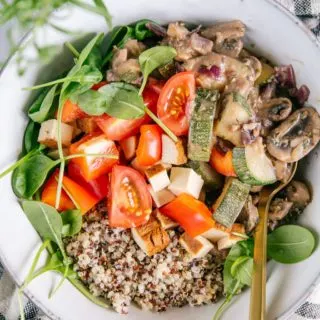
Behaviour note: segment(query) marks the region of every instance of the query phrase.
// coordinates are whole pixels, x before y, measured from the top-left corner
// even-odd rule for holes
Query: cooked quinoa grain
[[[155,311],[164,311],[170,307],[180,307],[187,305],[195,306],[215,302],[222,293],[223,288],[221,259],[212,253],[201,259],[190,261],[185,250],[180,245],[178,241],[180,234],[179,230],[169,230],[169,234],[171,241],[168,247],[159,254],[149,257],[138,247],[132,238],[130,230],[116,229],[109,227],[105,208],[100,205],[97,210],[93,211],[83,225],[82,231],[76,236],[68,240],[67,249],[68,255],[74,259],[74,267],[83,281],[94,295],[103,297],[108,299],[116,311],[120,313],[128,313],[128,307],[132,301],[142,308]]]

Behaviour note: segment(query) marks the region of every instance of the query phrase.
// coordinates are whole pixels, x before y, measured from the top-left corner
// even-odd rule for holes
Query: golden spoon
[[[282,182],[276,189],[265,188],[261,191],[258,209],[259,215],[259,222],[256,228],[254,238],[254,268],[252,280],[250,307],[250,320],[266,320],[266,273],[267,251],[267,230],[268,214],[271,201],[275,195],[290,183],[294,176],[297,168],[297,162],[293,163],[291,174],[289,178],[286,182]]]

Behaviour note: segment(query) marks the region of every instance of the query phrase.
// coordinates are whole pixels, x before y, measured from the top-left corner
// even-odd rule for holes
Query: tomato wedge
[[[152,209],[152,200],[145,181],[142,175],[132,168],[124,166],[117,165],[113,167],[111,177],[111,191],[109,194],[108,209],[110,227],[119,227],[126,228],[137,227],[145,223],[149,220]]]
[[[195,96],[195,77],[193,72],[181,72],[171,77],[166,83],[161,91],[158,101],[157,108],[157,112],[159,117],[166,126],[177,136],[186,135],[189,127],[189,114],[190,105]]]
[[[160,160],[162,155],[162,144],[161,137],[162,129],[157,125],[144,125],[140,127],[140,131],[141,135],[139,141],[138,147],[136,152],[137,156],[138,163],[142,166],[150,166],[154,164]]]
[[[204,203],[196,199],[190,195],[183,193],[176,198],[168,204],[160,208],[161,213],[178,222],[181,226],[190,236],[195,237],[202,234],[215,226],[215,222],[211,216],[211,213]]]
[[[237,176],[234,170],[232,159],[232,151],[230,150],[225,153],[220,152],[216,147],[213,147],[212,154],[211,153],[210,163],[211,165],[216,171],[225,176],[231,176],[235,177]]]
[[[104,86],[108,84],[108,82],[106,81],[102,81],[96,84],[91,87],[92,90],[97,90]]]
[[[56,199],[58,184],[57,180],[59,175],[59,171],[57,168],[47,181],[44,186],[41,195],[41,201],[51,206],[55,207]],[[58,211],[63,211],[71,209],[75,209],[75,205],[74,204],[70,198],[63,189],[62,191],[61,189],[61,194],[60,201],[58,209]]]
[[[99,176],[98,178],[92,180],[86,181],[84,177],[82,176],[81,171],[79,165],[72,161],[71,160],[68,164],[67,171],[67,176],[94,195],[100,200],[107,197],[109,190],[109,178],[107,174]]]
[[[119,152],[114,142],[108,139],[104,134],[98,133],[95,133],[86,135],[79,141],[71,145],[69,149],[70,155],[77,154],[102,154],[115,156],[119,158]],[[93,156],[88,156],[86,157],[80,157],[72,159],[71,162],[75,163],[79,166],[81,174],[87,182],[97,178],[109,172],[114,165],[118,162],[118,159],[114,159],[105,157]]]
[[[146,115],[138,119],[127,120],[111,117],[105,114],[96,118],[96,122],[99,127],[105,134],[109,139],[115,141],[119,141],[124,139],[130,136],[137,134],[141,125],[146,124],[151,122],[150,116]],[[145,105],[152,111],[155,112],[159,95],[157,92],[150,87],[147,86],[144,90],[142,95],[143,95]]]
[[[85,214],[99,202],[99,198],[92,194],[83,187],[71,179],[66,176],[64,176],[62,182],[63,188],[73,201],[78,209],[80,210],[82,214]]]

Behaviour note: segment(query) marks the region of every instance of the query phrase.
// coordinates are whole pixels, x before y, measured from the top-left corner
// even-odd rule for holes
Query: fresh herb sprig
[[[24,53],[25,48],[28,46],[32,46],[36,51],[41,61],[50,61],[57,51],[57,47],[52,45],[44,47],[39,46],[36,39],[39,38],[39,34],[43,32],[43,27],[48,26],[62,33],[72,33],[71,31],[61,27],[56,23],[54,13],[66,5],[79,7],[85,10],[99,15],[105,18],[105,19],[110,29],[112,25],[112,18],[107,8],[104,4],[103,0],[93,0],[92,4],[86,2],[82,0],[53,0],[49,1],[45,0],[15,0],[11,2],[4,0],[0,1],[0,26],[4,25],[12,20],[16,20],[17,22],[8,34],[8,40],[10,44],[10,53],[18,52],[17,59],[18,71],[21,75],[26,71],[26,65],[30,62]],[[20,36],[27,31],[31,31],[30,39],[21,46],[14,41],[14,35],[20,38]]]

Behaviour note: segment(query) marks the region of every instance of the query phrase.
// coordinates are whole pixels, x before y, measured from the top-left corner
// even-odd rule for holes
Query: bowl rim
[[[313,43],[317,47],[320,56],[320,41],[310,29],[295,15],[282,4],[283,3],[277,2],[280,0],[262,0],[270,5],[275,7],[285,15],[300,28]],[[289,309],[282,312],[277,318],[283,320],[289,319],[297,310],[313,293],[318,286],[320,286],[320,269],[318,275],[312,284],[299,299],[293,302]],[[32,302],[47,316],[52,320],[56,320],[61,319],[52,312],[46,307],[32,294],[27,287],[23,292],[24,296]],[[0,68],[0,78],[6,68],[12,61],[16,55],[19,48],[28,40],[31,35],[32,30],[28,30],[21,38],[18,42],[17,48],[14,52],[10,53],[8,57]],[[13,271],[9,268],[4,255],[0,247],[0,261],[3,267],[5,272],[7,272],[13,281],[16,286],[19,287],[22,285]]]

